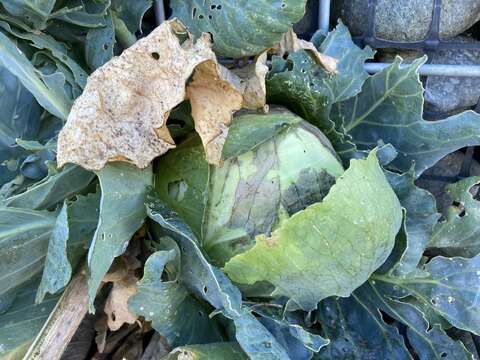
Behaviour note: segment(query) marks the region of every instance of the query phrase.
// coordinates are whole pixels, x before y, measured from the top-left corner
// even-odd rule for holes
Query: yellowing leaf
[[[186,98],[186,82],[193,74],[193,81],[188,87],[188,97],[191,101],[196,128],[202,139],[209,161],[216,162],[219,158],[233,113],[241,108],[242,101],[240,79],[217,63],[209,34],[203,34],[195,43],[182,24],[175,19],[163,23],[150,34],[98,69],[89,78],[83,94],[75,101],[65,126],[59,135],[58,146],[58,165],[62,166],[67,162],[75,163],[87,169],[99,170],[109,161],[126,161],[144,169],[152,160],[175,146],[166,124],[170,111]],[[179,38],[180,33],[186,39],[182,42]]]

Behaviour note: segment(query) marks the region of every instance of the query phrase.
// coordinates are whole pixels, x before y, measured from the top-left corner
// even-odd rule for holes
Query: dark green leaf
[[[1,3],[10,14],[20,19],[25,23],[30,24],[36,29],[43,30],[55,5],[56,0],[0,0]]]
[[[170,346],[174,347],[192,344],[198,344],[222,341],[219,330],[213,321],[209,317],[208,309],[196,299],[189,295],[185,287],[174,278],[168,281],[162,281],[162,274],[167,263],[174,261],[179,256],[176,249],[156,252],[149,257],[145,265],[143,278],[138,284],[137,293],[128,300],[129,308],[137,314],[142,316],[148,321],[152,321],[152,327],[165,337]]]
[[[128,0],[112,0],[112,4],[111,7],[116,14],[125,24],[130,32],[134,35],[137,31],[141,31],[141,25],[142,19],[145,13],[152,5],[152,0],[138,0],[134,1]]]
[[[390,271],[397,276],[403,276],[408,274],[416,269],[419,263],[424,251],[433,231],[433,228],[439,217],[436,208],[436,201],[434,196],[427,191],[419,188],[414,184],[415,176],[413,170],[403,174],[398,174],[386,171],[387,178],[406,212],[405,217],[405,230],[406,242],[397,241],[391,256],[397,257],[394,267]]]
[[[71,99],[67,98],[64,92],[63,83],[54,85],[50,82],[46,84],[47,79],[40,79],[38,73],[29,60],[12,41],[7,36],[0,32],[0,62],[13,74],[19,79],[22,83],[35,97],[39,104],[43,106],[49,112],[56,116],[66,120],[71,106]]]
[[[318,358],[334,360],[339,359],[384,359],[395,360],[412,359],[397,328],[384,322],[377,308],[370,308],[371,304],[365,303],[354,294],[348,298],[340,298],[336,300],[330,298],[320,302],[317,314],[317,319],[322,326],[322,334],[332,342],[321,350]]]
[[[296,324],[292,324],[285,320],[280,320],[269,317],[261,317],[260,320],[264,326],[268,329],[277,340],[287,351],[291,359],[301,360],[305,359],[307,360],[311,359],[313,353],[318,353],[320,349],[327,345],[330,341],[318,335],[307,331],[301,326]]]
[[[480,115],[470,111],[440,121],[430,122],[422,120],[423,104],[423,91],[417,69],[425,62],[425,58],[418,59],[411,65],[404,67],[400,67],[401,59],[397,58],[393,64],[371,77],[366,81],[362,92],[357,96],[344,102],[338,103],[334,107],[332,117],[338,126],[343,126],[359,149],[372,149],[377,146],[378,141],[392,144],[399,153],[398,157],[392,162],[392,167],[402,171],[408,171],[415,161],[415,175],[420,176],[423,172],[449,153],[463,147],[480,144]]]
[[[244,351],[252,359],[263,359],[267,357],[288,359],[286,352],[276,340],[256,318],[242,307],[241,295],[239,291],[220,270],[210,265],[201,252],[194,234],[178,217],[175,213],[167,209],[164,204],[154,197],[149,197],[147,203],[148,216],[162,227],[166,234],[176,240],[182,254],[182,269],[180,273],[179,281],[191,292],[210,303],[215,309],[234,322],[236,329],[236,338]]]
[[[8,207],[0,207],[0,309],[3,308],[2,303],[4,295],[10,290],[22,284],[36,276],[42,271],[48,246],[48,242],[56,221],[56,213]]]
[[[4,200],[3,204],[10,207],[14,207],[30,209],[50,209],[64,200],[85,189],[93,179],[95,175],[91,172],[89,172],[76,165],[66,165],[64,169],[59,172],[46,177],[43,181],[37,183],[22,193],[8,198]]]
[[[50,296],[40,304],[35,305],[34,300],[38,281],[36,280],[24,285],[18,293],[13,304],[6,313],[0,314],[0,358],[7,360],[22,359],[30,344],[34,339],[42,327],[58,301],[58,296]]]
[[[31,139],[37,136],[41,124],[40,116],[41,108],[30,93],[21,83],[18,78],[14,76],[4,67],[0,67],[0,107],[2,110],[2,116],[0,122],[0,187],[12,179],[19,174],[21,163],[28,153],[16,145],[17,138]]]
[[[37,33],[22,32],[12,27],[6,22],[0,21],[0,27],[2,28],[10,34],[18,39],[29,41],[34,48],[41,50],[45,49],[49,51],[56,60],[64,64],[73,75],[76,83],[80,88],[84,89],[88,75],[83,69],[75,60],[71,58],[66,45],[63,43],[57,41],[52,37],[41,32]]]
[[[202,226],[205,206],[207,199],[207,191],[209,176],[209,166],[205,159],[205,155],[201,141],[198,136],[191,136],[176,148],[163,156],[157,161],[156,165],[155,188],[159,196],[170,208],[174,209],[193,230],[197,238],[201,238],[201,228]]]
[[[144,206],[147,190],[152,184],[152,171],[151,167],[141,170],[130,164],[118,162],[108,164],[101,170],[97,172],[101,186],[100,215],[98,225],[88,253],[88,263],[90,271],[89,286],[90,311],[94,311],[93,304],[97,290],[104,276],[109,269],[115,257],[121,255],[125,250],[132,236],[142,225],[146,215],[146,211]]]
[[[428,245],[429,247],[441,249],[442,251],[450,256],[457,256],[472,257],[480,254],[480,204],[477,200],[473,198],[471,191],[476,191],[473,187],[480,183],[480,177],[470,177],[453,184],[446,186],[446,192],[454,202],[444,213],[445,220],[436,225],[432,236]]]
[[[41,302],[47,292],[54,294],[66,286],[70,280],[73,271],[78,264],[81,258],[86,252],[95,230],[98,222],[100,193],[95,193],[84,196],[77,196],[76,200],[72,202],[65,202],[58,216],[52,233],[49,242],[43,275],[37,294],[36,302]]]
[[[337,126],[330,118],[330,112],[333,104],[356,95],[361,89],[368,75],[363,68],[364,61],[373,57],[373,51],[368,47],[362,50],[354,44],[346,27],[341,22],[335,30],[329,33],[319,50],[327,55],[337,58],[338,62],[337,66],[338,72],[334,74],[329,74],[304,51],[290,54],[286,60],[274,56],[272,70],[267,77],[267,94],[269,102],[284,105],[321,129],[334,145],[337,153],[350,152],[356,149],[341,126]]]
[[[280,42],[282,35],[290,29],[294,23],[301,19],[305,11],[306,0],[287,0],[279,1],[259,0],[252,2],[237,0],[218,0],[214,1],[192,0],[172,0],[171,5],[174,17],[178,17],[197,38],[204,32],[208,32],[213,35],[214,50],[218,55],[237,58],[256,55]]]
[[[443,317],[457,328],[473,332],[478,335],[480,334],[480,255],[470,259],[435,257],[423,267],[423,271],[404,278],[390,277],[383,275],[376,274],[371,277],[385,294],[400,298],[412,295]]]
[[[113,27],[113,22],[111,14],[106,15],[106,26],[101,28],[94,29],[90,29],[87,34],[85,42],[86,62],[92,71],[103,65],[113,57],[113,50],[115,43],[115,31]]]
[[[429,325],[422,313],[415,307],[410,304],[392,300],[386,296],[376,285],[376,280],[368,282],[354,293],[356,300],[363,304],[366,311],[373,312],[380,310],[407,327],[407,336],[410,344],[415,352],[421,360],[426,360],[435,359],[440,360],[444,358],[457,360],[466,359],[472,360],[470,355],[461,343],[449,338],[439,326],[435,325],[430,329]]]

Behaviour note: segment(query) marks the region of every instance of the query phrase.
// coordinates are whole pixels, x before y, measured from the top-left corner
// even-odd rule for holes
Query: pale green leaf
[[[237,58],[256,55],[280,42],[282,35],[290,29],[292,25],[301,19],[305,11],[306,0],[286,0],[273,2],[268,0],[247,1],[243,0],[217,0],[213,1],[193,0],[172,0],[171,4],[173,16],[179,18],[196,37],[200,36],[203,32],[208,32],[213,35],[214,50],[218,55]]]
[[[100,211],[99,220],[88,254],[88,263],[90,271],[89,284],[89,298],[91,311],[93,311],[93,303],[98,288],[104,276],[109,269],[114,259],[125,251],[131,237],[142,225],[146,215],[145,202],[147,190],[152,184],[152,171],[151,167],[142,170],[130,164],[118,162],[108,164],[101,170],[97,172],[99,178],[101,189]]]
[[[295,214],[287,220],[268,237],[263,235],[257,236],[255,246],[249,250],[234,257],[223,268],[233,281],[245,284],[253,284],[258,281],[268,281],[276,287],[274,295],[288,297],[305,310],[314,309],[319,301],[332,295],[349,296],[352,291],[359,286],[386,260],[394,245],[395,236],[399,230],[402,218],[402,211],[398,200],[386,179],[378,163],[375,154],[371,153],[366,160],[352,160],[350,167],[337,181],[323,201]]]

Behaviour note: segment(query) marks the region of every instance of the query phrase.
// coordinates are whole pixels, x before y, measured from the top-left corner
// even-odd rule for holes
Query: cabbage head
[[[190,138],[158,161],[155,187],[162,200],[179,213],[195,232],[204,252],[214,264],[222,268],[231,279],[246,289],[260,289],[259,284],[270,284],[268,294],[263,291],[262,296],[286,296],[303,309],[313,309],[319,300],[332,295],[347,296],[367,279],[386,259],[392,250],[402,219],[401,207],[396,196],[385,178],[374,151],[365,159],[352,161],[346,172],[328,139],[320,130],[287,111],[277,111],[270,114],[248,114],[239,116],[234,120],[223,153],[223,163],[219,166],[211,166],[206,163],[200,141],[196,138]]]

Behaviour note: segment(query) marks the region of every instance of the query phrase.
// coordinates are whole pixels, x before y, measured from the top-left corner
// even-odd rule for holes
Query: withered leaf
[[[336,73],[338,60],[330,56],[320,53],[316,48],[313,43],[300,39],[297,36],[293,29],[291,29],[283,35],[282,39],[275,49],[274,49],[277,55],[283,55],[287,53],[294,52],[301,50],[305,50],[309,52],[313,57],[317,63],[324,67],[325,70],[332,73]]]
[[[232,72],[213,61],[206,61],[198,66],[194,73],[192,82],[187,86],[187,97],[190,101],[196,131],[198,132],[202,140],[205,150],[207,161],[213,164],[218,164],[220,161],[222,149],[228,133],[228,127],[232,120],[233,112],[241,109],[243,101],[241,85],[240,79]]]
[[[136,284],[138,280],[131,272],[125,277],[118,281],[114,282],[112,288],[105,304],[104,310],[108,318],[107,323],[110,330],[115,331],[119,329],[124,323],[132,324],[136,322],[137,316],[129,311],[128,306],[128,299],[137,292],[137,288]]]
[[[108,161],[126,161],[145,169],[152,160],[175,146],[166,124],[170,111],[186,98],[186,82],[193,73],[193,81],[188,87],[189,98],[192,103],[195,124],[205,146],[209,161],[217,162],[234,111],[241,108],[242,98],[239,78],[218,64],[211,47],[210,34],[204,34],[195,42],[183,25],[174,19],[163,23],[150,34],[98,69],[89,78],[83,94],[75,101],[65,126],[59,136],[57,157],[59,167],[70,161],[90,170],[100,170]],[[182,42],[178,34],[187,39]]]
[[[238,69],[231,70],[242,80],[243,107],[247,109],[254,110],[263,108],[266,104],[266,85],[265,80],[269,69],[267,65],[267,50],[257,56],[252,63]]]

